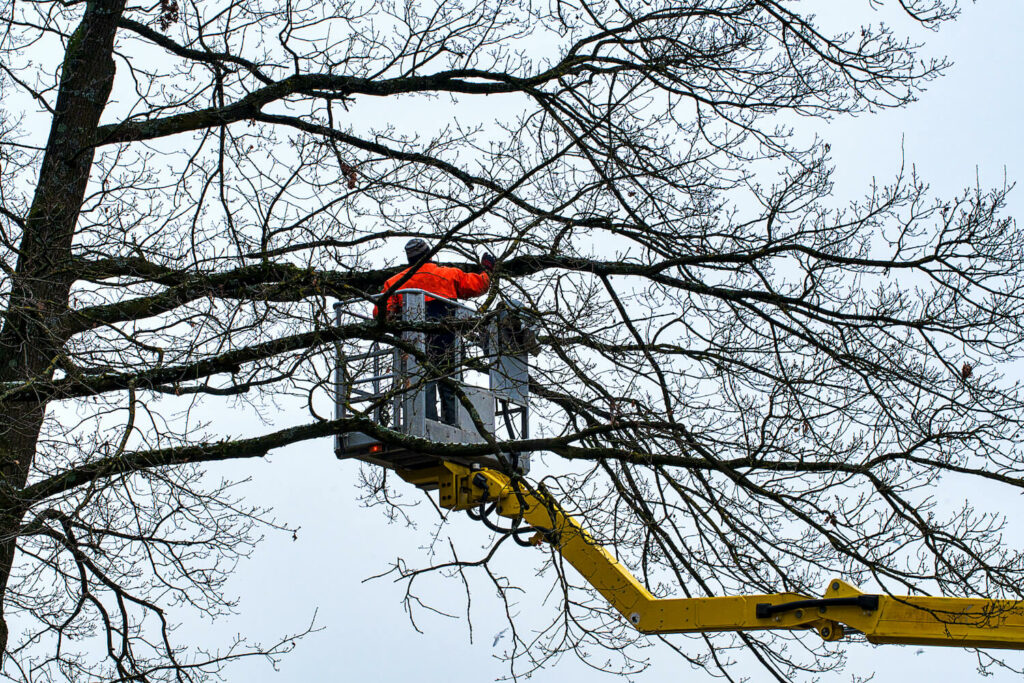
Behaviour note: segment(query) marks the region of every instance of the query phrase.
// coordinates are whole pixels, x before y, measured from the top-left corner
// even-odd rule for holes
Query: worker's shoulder
[[[452,279],[457,279],[468,274],[468,273],[460,268],[453,266],[446,266],[435,264],[429,264],[433,266],[433,272],[438,275]]]
[[[390,276],[385,282],[386,285],[394,282],[403,277],[410,269],[412,268],[408,267]]]

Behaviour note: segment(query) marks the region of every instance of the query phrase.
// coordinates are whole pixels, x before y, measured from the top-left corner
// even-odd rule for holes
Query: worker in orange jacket
[[[480,260],[484,273],[470,273],[454,267],[445,267],[428,260],[415,267],[430,251],[429,245],[422,239],[414,238],[404,246],[410,267],[391,277],[384,283],[382,294],[392,289],[418,289],[428,293],[425,297],[425,316],[427,320],[442,320],[451,316],[454,310],[449,301],[479,296],[487,292],[490,285],[489,274],[493,269],[497,260],[486,251]],[[427,383],[426,406],[426,418],[438,420],[437,400],[440,393],[441,411],[441,421],[450,425],[457,425],[456,397],[451,387],[435,380]],[[427,360],[445,375],[457,364],[453,352],[455,345],[455,335],[451,331],[427,334],[425,345]],[[392,315],[401,311],[402,303],[401,293],[388,297],[386,305],[388,314]],[[374,316],[379,312],[375,305]]]

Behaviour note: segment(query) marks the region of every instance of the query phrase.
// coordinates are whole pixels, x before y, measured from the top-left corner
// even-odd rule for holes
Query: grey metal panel
[[[425,419],[423,436],[433,441],[445,443],[483,443],[487,441],[474,424],[466,407],[460,401],[457,405],[460,420],[458,425],[448,425],[437,420]],[[492,434],[494,430],[494,406],[493,395],[490,391],[478,387],[466,386],[461,388],[475,409],[485,431]]]
[[[480,387],[464,386],[463,391],[476,411],[485,430],[493,435],[495,417],[493,393]],[[458,406],[460,417],[460,424],[469,439],[473,442],[480,442],[484,441],[470,417],[469,412],[460,402]]]
[[[525,354],[519,355],[498,355],[490,369],[490,382],[493,393],[500,398],[504,398],[521,406],[526,406],[528,402],[529,386],[529,364]]]
[[[416,436],[424,436],[425,404],[425,394],[420,365],[413,354],[400,353],[401,368],[405,386],[410,387],[418,387],[416,391],[407,392],[403,398],[403,404],[401,428],[404,433]],[[403,294],[403,319],[408,322],[422,322],[425,318],[425,301],[423,292],[408,292]],[[403,340],[413,346],[417,352],[422,355],[425,349],[425,334],[418,332],[403,332]]]
[[[455,426],[445,424],[436,420],[425,419],[423,437],[429,440],[440,443],[466,443],[466,435],[464,431]]]
[[[343,384],[344,361],[342,353],[342,346],[340,342],[335,342],[335,349],[334,395],[335,405],[335,419],[338,420],[344,418],[345,414],[343,391],[342,382]],[[336,327],[340,327],[341,321],[341,313],[342,305],[339,303],[334,303],[334,322]],[[340,454],[344,448],[344,440],[341,434],[337,434],[334,439],[335,443],[335,453]]]

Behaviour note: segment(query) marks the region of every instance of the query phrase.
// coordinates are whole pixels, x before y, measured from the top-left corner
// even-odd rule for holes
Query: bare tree
[[[947,64],[918,60],[917,46],[879,23],[829,35],[792,1],[755,0],[377,3],[367,0],[126,4],[123,0],[5,2],[0,2],[0,241],[4,305],[0,343],[0,568],[4,675],[17,680],[203,680],[238,656],[283,654],[292,640],[265,647],[237,642],[209,652],[174,633],[174,611],[184,605],[214,614],[232,608],[220,589],[236,561],[252,548],[267,512],[203,478],[202,463],[258,457],[287,444],[359,429],[396,444],[407,438],[358,414],[334,421],[324,411],[334,344],[401,343],[396,324],[365,315],[392,267],[388,247],[416,234],[469,260],[481,248],[500,255],[496,286],[481,311],[515,297],[540,321],[542,353],[533,383],[546,431],[501,449],[546,451],[579,464],[579,479],[564,492],[592,527],[656,591],[715,596],[743,589],[814,591],[834,573],[894,590],[1021,597],[1024,568],[1020,554],[999,544],[1000,516],[936,507],[932,495],[944,475],[996,487],[1022,487],[1021,396],[999,373],[1022,353],[1022,233],[1000,213],[1008,187],[937,199],[909,172],[840,210],[831,203],[829,145],[792,134],[793,122],[907,105]],[[536,638],[515,637],[521,672],[584,644],[623,648],[636,637],[553,565],[565,599],[550,628]],[[792,655],[778,635],[705,637],[698,650],[669,643],[698,665],[723,671],[722,649],[746,647],[778,678],[834,665],[824,650]],[[240,439],[210,408],[227,404],[258,411],[302,401],[306,414]],[[935,29],[957,14],[944,0],[902,0],[893,12]],[[491,454],[488,445],[417,447],[436,456]],[[451,566],[489,570],[488,557]],[[328,313],[334,301],[344,302],[340,325]]]

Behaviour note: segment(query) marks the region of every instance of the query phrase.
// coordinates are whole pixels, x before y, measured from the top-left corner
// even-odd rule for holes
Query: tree
[[[699,594],[818,589],[831,574],[879,582],[883,590],[1022,597],[1023,558],[999,543],[1000,516],[938,507],[930,496],[943,476],[1020,489],[1022,397],[999,373],[1022,354],[1022,233],[1001,211],[1008,187],[936,198],[909,172],[844,208],[831,205],[829,144],[794,135],[795,116],[824,118],[906,105],[947,63],[918,61],[917,46],[881,24],[829,35],[791,1],[575,2],[289,3],[270,7],[248,0],[130,7],[122,0],[5,2],[0,46],[0,207],[4,309],[0,343],[0,574],[5,675],[14,679],[199,680],[250,652],[274,657],[290,648],[290,637],[270,647],[237,643],[211,654],[173,632],[173,613],[182,604],[213,613],[231,608],[219,589],[269,519],[263,510],[203,478],[203,463],[259,457],[286,444],[360,429],[397,444],[406,438],[359,415],[332,421],[325,410],[333,345],[399,344],[400,325],[365,316],[383,281],[397,270],[388,250],[415,234],[467,259],[483,248],[501,256],[493,299],[516,298],[539,318],[543,351],[534,383],[547,429],[529,442],[501,446],[550,452],[580,467],[565,499],[655,590]],[[551,629],[536,641],[514,636],[528,667],[587,642],[623,649],[634,638],[566,575],[554,571],[565,599]],[[774,635],[708,637],[691,661],[716,671],[722,648],[746,647],[777,677],[831,664],[824,649],[795,659]],[[242,438],[210,415],[224,402],[258,411],[300,401],[305,419]],[[956,7],[940,0],[907,0],[889,11],[934,29],[956,16]],[[459,447],[462,455],[494,452],[484,445]],[[387,499],[386,483],[374,481],[368,493]],[[329,312],[334,300],[344,303],[340,325]]]

